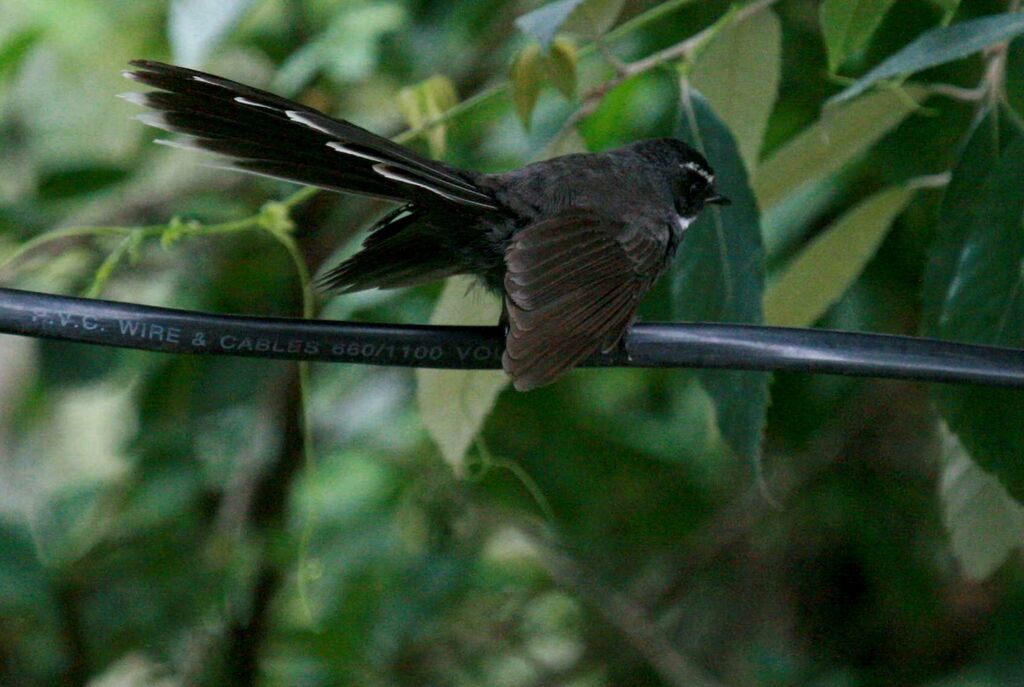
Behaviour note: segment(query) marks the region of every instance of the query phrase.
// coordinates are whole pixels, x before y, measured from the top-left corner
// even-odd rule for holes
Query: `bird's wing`
[[[534,224],[515,234],[506,251],[505,301],[509,322],[503,365],[518,390],[527,390],[547,384],[598,350],[606,351],[614,347],[631,323],[641,299],[665,264],[668,239],[668,227],[652,231],[650,226],[607,220],[588,212],[576,210]]]

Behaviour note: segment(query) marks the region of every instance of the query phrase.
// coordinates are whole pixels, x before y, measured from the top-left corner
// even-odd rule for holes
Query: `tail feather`
[[[192,137],[186,145],[232,157],[234,168],[329,189],[432,205],[440,203],[468,210],[497,209],[494,199],[476,185],[471,175],[425,157],[346,121],[334,119],[308,107],[261,90],[206,73],[152,61],[132,61],[135,70],[124,73],[128,78],[159,90],[144,94],[129,94],[126,99],[157,111],[154,116],[142,117],[146,124]]]
[[[384,289],[418,285],[459,273],[460,269],[437,235],[419,230],[416,226],[422,219],[420,212],[414,207],[405,205],[381,219],[365,239],[361,250],[323,275],[318,281],[319,287],[347,293],[374,288]]]

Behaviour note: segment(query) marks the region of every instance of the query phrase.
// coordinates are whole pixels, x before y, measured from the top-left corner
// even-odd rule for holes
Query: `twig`
[[[394,140],[401,143],[410,141],[439,125],[446,123],[470,110],[505,94],[510,87],[507,81],[482,91],[417,127],[413,127],[396,136]],[[679,44],[672,46],[639,61],[625,64],[626,78],[639,74],[692,51],[712,34],[706,29]],[[692,0],[673,0],[657,6],[625,22],[602,37],[604,47],[650,24],[675,11]],[[779,0],[757,0],[735,12],[734,21],[739,22]],[[601,49],[595,41],[580,49],[581,58]]]
[[[932,189],[944,187],[948,185],[952,177],[952,173],[947,171],[942,173],[920,176],[911,179],[906,182],[907,187],[913,189]]]
[[[88,657],[84,630],[82,625],[81,592],[76,581],[66,576],[73,573],[65,572],[65,577],[57,582],[54,594],[61,622],[61,633],[67,653],[67,660],[62,679],[62,684],[72,687],[87,684],[89,677]]]
[[[937,95],[945,96],[959,101],[968,102],[978,102],[985,98],[991,89],[984,79],[979,85],[973,88],[968,88],[950,84],[938,83],[932,84],[928,87],[931,92]]]
[[[629,643],[668,684],[684,687],[715,687],[721,684],[717,680],[682,654],[652,619],[646,609],[632,599],[600,582],[596,575],[537,531],[531,531],[525,525],[520,528],[541,552],[540,561],[556,583],[589,602],[607,622],[618,630]]]
[[[623,75],[628,70],[628,65],[614,54],[609,48],[602,37],[599,36],[594,39],[594,44],[606,62],[613,67],[617,74]]]
[[[268,620],[271,604],[283,580],[283,575],[269,553],[267,538],[284,525],[288,492],[295,478],[305,461],[302,420],[302,396],[297,366],[290,366],[285,383],[284,400],[280,409],[282,445],[277,458],[255,485],[246,519],[257,529],[256,536],[261,539],[255,582],[248,598],[246,612],[231,619],[226,630],[225,667],[230,677],[229,684],[242,685],[258,684],[259,657],[268,629]]]
[[[1006,103],[1007,99],[1005,88],[1006,84],[1006,78],[1005,74],[1008,56],[1009,41],[1005,41],[992,47],[988,52],[986,68],[982,80],[976,88],[967,92],[972,95],[979,90],[983,95],[976,99],[982,101],[987,93],[990,107],[995,107],[1001,101]],[[1007,9],[1007,13],[1014,13],[1020,10],[1020,0],[1010,0]],[[956,93],[955,86],[953,91],[946,93],[951,95]]]
[[[627,80],[657,68],[673,60],[690,57],[720,29],[716,26],[711,26],[682,41],[646,57],[629,63],[623,63],[613,55],[605,54],[607,48],[602,40],[595,41],[596,46],[615,69],[615,75],[586,92],[581,99],[580,105],[565,121],[548,145],[549,149],[577,127],[580,122],[590,116],[600,105],[606,95]],[[758,0],[734,12],[729,20],[731,24],[740,23],[779,0]]]
[[[691,56],[706,40],[713,36],[717,28],[713,26],[705,29],[685,40],[627,65],[627,78],[643,73],[674,59]],[[779,0],[757,0],[734,12],[731,23],[739,23],[777,2]]]
[[[775,508],[764,499],[756,485],[745,490],[715,512],[705,523],[681,540],[671,551],[648,562],[644,569],[638,572],[629,586],[630,592],[634,597],[647,599],[653,608],[670,608],[675,604],[671,599],[682,594],[697,572],[707,568],[726,551],[740,544],[766,516],[775,513]],[[867,427],[878,427],[894,415],[893,400],[898,397],[887,387],[869,387],[848,405],[839,417],[833,418],[811,438],[809,446],[797,455],[786,455],[784,468],[773,475],[772,490],[784,506],[798,502],[798,496],[809,484],[834,467],[852,436]],[[806,466],[798,472],[792,466]]]

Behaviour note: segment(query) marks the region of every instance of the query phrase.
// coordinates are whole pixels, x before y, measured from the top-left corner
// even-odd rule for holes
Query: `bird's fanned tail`
[[[327,189],[378,197],[394,201],[452,205],[470,211],[495,209],[494,199],[474,184],[470,174],[423,157],[413,151],[344,120],[338,120],[299,103],[218,76],[158,62],[140,60],[131,62],[134,69],[124,73],[128,78],[159,90],[147,93],[128,93],[121,97],[155,111],[138,117],[146,124],[189,137],[169,144],[214,152],[231,158],[232,168]]]
[[[123,94],[124,99],[154,111],[138,116],[144,123],[185,137],[160,143],[216,153],[228,157],[230,168],[332,190],[381,198],[404,204],[375,224],[361,251],[325,274],[319,281],[320,287],[348,292],[376,288],[394,288],[432,281],[460,272],[462,267],[442,238],[431,226],[428,215],[433,211],[467,220],[475,213],[496,209],[493,198],[474,184],[473,175],[421,156],[407,148],[343,120],[332,118],[314,109],[258,89],[213,75],[160,62],[132,61],[133,69],[124,75],[157,91]]]

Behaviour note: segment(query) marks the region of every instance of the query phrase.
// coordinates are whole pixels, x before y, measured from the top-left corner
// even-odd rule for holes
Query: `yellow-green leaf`
[[[924,32],[904,47],[884,60],[832,98],[826,103],[833,105],[856,97],[876,84],[912,74],[975,54],[999,43],[1010,41],[1024,33],[1024,15],[1016,11],[979,17],[947,26],[939,26]]]
[[[541,89],[543,78],[543,68],[541,51],[539,44],[531,43],[520,51],[513,62],[510,73],[510,78],[514,101],[517,113],[526,128],[529,128],[531,116]]]
[[[250,0],[171,0],[168,12],[167,23],[168,39],[173,51],[175,64],[194,66],[201,64],[233,26],[237,24],[254,3]]]
[[[500,392],[508,383],[508,377],[499,370],[448,370],[418,369],[416,373],[417,381],[417,399],[423,423],[448,464],[459,474],[463,474],[466,452],[483,425]],[[430,320],[431,324],[493,325],[497,323],[500,313],[500,303],[493,295],[480,288],[469,278],[457,277],[448,281]]]
[[[728,126],[736,140],[742,158],[748,170],[755,168],[768,120],[776,100],[781,68],[781,27],[778,18],[769,8],[739,22],[731,23],[722,29],[707,48],[701,54],[691,74],[692,83],[705,96],[720,119]]]
[[[890,90],[874,92],[856,100],[826,110],[820,119],[777,150],[760,165],[753,177],[753,187],[762,211],[767,211],[809,182],[825,178],[867,150],[912,112],[925,94],[925,89],[910,85],[900,93]]]
[[[576,65],[577,61],[577,49],[575,44],[571,39],[564,37],[558,37],[554,41],[549,51],[545,62],[548,78],[552,85],[567,98],[571,99],[575,96],[577,81]]]
[[[585,141],[579,133],[578,129],[574,127],[568,131],[560,132],[559,135],[546,146],[538,158],[542,160],[565,155],[589,152]]]
[[[398,102],[400,110],[411,127],[418,128],[438,119],[445,112],[457,104],[458,98],[454,85],[449,78],[443,75],[435,75],[426,80],[401,90],[398,95]],[[447,135],[447,127],[442,124],[436,124],[425,134],[433,157],[443,157],[446,151]]]
[[[943,16],[940,24],[943,26],[947,26],[955,15],[960,5],[960,0],[932,0],[933,4],[937,5],[943,12]]]
[[[770,325],[803,327],[812,325],[842,296],[867,265],[891,227],[893,221],[903,210],[913,194],[913,189],[901,186],[887,189],[859,203],[813,240],[785,268],[780,277],[771,284],[765,294],[765,321]]]
[[[566,31],[589,38],[593,38],[603,35],[615,22],[623,8],[624,0],[557,0],[517,18],[515,23],[520,30],[539,41],[544,48],[550,47],[557,32]]]
[[[848,56],[860,50],[868,41],[895,0],[825,0],[821,5],[820,16],[822,29],[828,54],[829,68],[832,73],[836,72]]]
[[[622,10],[626,0],[584,0],[572,12],[563,26],[564,30],[589,38],[598,38],[611,29]]]
[[[953,551],[968,577],[980,580],[988,577],[1016,550],[1024,545],[1024,507],[1012,498],[997,478],[985,471],[974,462],[958,439],[943,425],[944,463],[940,487],[943,515]]]

